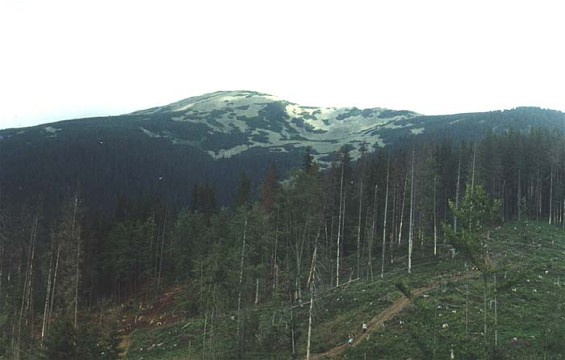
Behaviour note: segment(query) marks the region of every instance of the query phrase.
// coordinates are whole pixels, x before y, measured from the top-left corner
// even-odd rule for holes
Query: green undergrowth
[[[361,335],[361,325],[388,309],[398,298],[408,295],[413,300],[381,328],[370,329],[369,337],[336,357],[346,359],[449,359],[452,352],[455,359],[565,359],[565,285],[565,230],[548,225],[530,222],[509,224],[492,232],[488,246],[496,271],[487,274],[487,333],[484,335],[483,276],[460,253],[452,259],[448,256],[430,256],[431,248],[415,248],[412,274],[407,274],[406,259],[397,259],[394,264],[387,263],[383,279],[376,272],[372,279],[365,278],[344,283],[337,288],[317,289],[313,310],[311,350],[313,354],[323,353],[346,342],[348,334]],[[239,332],[235,313],[192,318],[168,325],[140,328],[130,334],[131,344],[127,353],[127,359],[228,359],[240,357],[247,359],[288,359],[305,357],[306,352],[310,293],[304,295],[304,303],[284,306],[268,303],[241,311]],[[431,290],[417,296],[411,293],[430,285]],[[238,332],[245,341],[237,342]]]
[[[449,359],[453,351],[454,359],[565,359],[565,343],[562,338],[565,333],[565,287],[562,282],[565,275],[565,230],[538,223],[509,224],[491,235],[489,250],[497,270],[487,275],[487,333],[484,337],[483,284],[482,276],[479,272],[473,277],[461,280],[447,281],[437,288],[415,299],[410,307],[395,319],[386,324],[385,329],[372,334],[369,340],[347,352],[342,358],[361,358],[406,359]],[[496,288],[493,282],[496,273]],[[400,318],[405,322],[401,326]]]

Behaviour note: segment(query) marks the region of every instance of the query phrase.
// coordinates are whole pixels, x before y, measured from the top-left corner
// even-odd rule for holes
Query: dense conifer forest
[[[55,210],[38,199],[14,202],[10,195],[0,191],[0,357],[18,359],[41,357],[52,359],[78,356],[95,359],[116,359],[119,324],[102,315],[112,308],[153,301],[172,288],[183,289],[182,318],[205,318],[207,328],[231,313],[234,319],[232,353],[243,359],[254,346],[253,316],[245,310],[268,303],[284,308],[314,302],[315,293],[334,288],[355,279],[369,282],[384,276],[393,267],[402,266],[407,274],[420,259],[445,259],[456,253],[464,255],[485,274],[490,274],[483,247],[470,236],[512,221],[535,220],[563,229],[565,225],[565,134],[536,129],[493,133],[473,141],[458,142],[450,137],[403,142],[402,146],[379,148],[364,147],[361,157],[353,162],[348,146],[338,149],[330,167],[322,170],[307,149],[300,164],[283,178],[275,161],[258,176],[241,171],[236,188],[218,189],[206,181],[186,187],[183,201],[172,201],[166,196],[122,195],[111,212],[85,207],[79,184],[69,184]],[[292,347],[286,340],[271,341],[268,346],[272,353]],[[230,204],[219,206],[217,192],[231,192]],[[112,184],[101,184],[101,197]]]

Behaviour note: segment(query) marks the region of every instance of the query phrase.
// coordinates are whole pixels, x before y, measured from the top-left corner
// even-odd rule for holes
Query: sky
[[[29,126],[73,118],[116,115],[170,103],[189,97],[220,90],[250,90],[268,93],[301,105],[333,107],[354,106],[361,108],[382,107],[399,110],[409,110],[428,115],[509,109],[519,106],[535,106],[565,111],[565,4],[559,0],[367,0],[327,1],[305,0],[194,0],[190,1],[156,0],[0,0],[0,129]]]

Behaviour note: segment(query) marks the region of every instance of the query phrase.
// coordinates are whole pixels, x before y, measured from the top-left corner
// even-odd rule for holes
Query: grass
[[[565,346],[562,340],[565,328],[565,287],[560,286],[560,279],[565,273],[565,233],[561,229],[537,223],[510,224],[493,234],[489,249],[497,264],[496,304],[494,300],[494,274],[489,276],[487,310],[487,337],[483,336],[483,319],[482,282],[479,277],[461,281],[447,281],[444,286],[430,292],[429,297],[415,299],[412,308],[402,315],[407,319],[403,329],[390,323],[390,329],[380,333],[376,340],[371,340],[351,350],[345,358],[361,358],[366,354],[380,354],[378,358],[449,359],[452,349],[456,359],[494,358],[499,359],[565,359]],[[495,308],[498,314],[496,326],[494,316]],[[495,348],[495,329],[498,335],[497,343]]]
[[[487,302],[487,337],[483,333],[483,286],[481,274],[471,269],[470,263],[459,255],[452,259],[439,260],[429,256],[415,260],[412,274],[408,275],[403,261],[399,261],[387,270],[383,279],[353,281],[337,288],[320,291],[315,301],[312,335],[312,353],[322,353],[345,343],[349,333],[361,336],[361,325],[386,309],[405,293],[434,283],[436,287],[419,296],[414,296],[411,303],[381,328],[371,330],[368,339],[340,354],[337,358],[350,359],[449,359],[452,351],[455,359],[565,359],[565,285],[565,231],[542,223],[511,223],[492,233],[488,249],[496,265],[496,289],[494,283],[494,274],[488,275]],[[131,344],[127,354],[127,359],[174,359],[233,358],[237,355],[238,346],[234,336],[237,332],[236,322],[228,314],[211,318],[196,318],[169,325],[136,329],[130,336]],[[243,332],[248,340],[244,345],[247,359],[292,359],[293,337],[295,352],[298,358],[304,358],[306,350],[309,305],[282,308],[272,304],[263,304],[253,309],[247,309],[243,315]],[[495,307],[498,316],[495,325]],[[495,347],[495,329],[497,334],[497,343]]]

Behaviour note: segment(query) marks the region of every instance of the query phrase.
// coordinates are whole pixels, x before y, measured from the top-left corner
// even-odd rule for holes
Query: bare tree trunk
[[[152,273],[153,281],[153,295],[154,299],[157,299],[159,295],[158,285],[159,261],[159,254],[161,238],[159,235],[159,232],[157,228],[157,224],[155,218],[155,211],[153,211],[152,216],[151,228],[151,232],[150,249],[152,258],[151,259],[153,263],[153,275]]]
[[[16,359],[20,359],[21,341],[21,331],[24,315],[27,311],[26,310],[30,305],[32,300],[31,299],[32,286],[31,286],[33,274],[33,265],[35,253],[35,242],[39,215],[36,214],[32,228],[28,255],[27,259],[28,261],[26,269],[22,291],[22,297],[20,310],[17,331],[17,337],[14,355]]]
[[[159,252],[160,252],[159,257],[159,263],[157,277],[157,294],[159,293],[160,289],[161,282],[162,268],[164,252],[165,237],[166,223],[167,211],[165,208],[164,214],[162,231],[161,238],[161,244]]]
[[[317,256],[318,241],[319,235],[319,230],[316,237],[312,259],[312,263],[311,268],[309,279],[310,291],[310,299],[309,314],[308,329],[307,348],[307,352],[306,359],[308,360],[310,359],[311,341],[313,313],[313,309],[315,296],[315,284],[317,273],[316,274]]]
[[[483,330],[485,345],[485,351],[488,342],[487,339],[487,276],[486,272],[483,272],[483,326]]]
[[[338,230],[336,246],[336,287],[340,286],[339,285],[340,269],[340,249],[341,245],[342,223],[342,212],[344,199],[343,198],[343,189],[344,171],[344,167],[342,163],[342,167],[340,183],[340,194],[339,192],[340,202],[338,220]]]
[[[384,209],[383,230],[382,245],[381,268],[381,279],[384,278],[385,251],[386,249],[386,236],[387,224],[388,204],[389,186],[390,164],[390,155],[389,157],[387,167],[387,176],[386,183],[385,198]]]
[[[472,176],[471,185],[471,189],[474,189],[475,173],[476,156],[477,146],[476,141],[474,144],[473,150],[472,169]]]
[[[392,198],[393,201],[392,206],[391,230],[389,233],[389,249],[390,263],[393,264],[394,260],[394,245],[396,241],[397,233],[398,230],[396,226],[397,218],[398,214],[397,203],[398,198],[397,194],[398,186],[395,186],[393,182],[393,186],[394,192]]]
[[[256,284],[255,299],[254,303],[256,306],[259,302],[259,279],[260,278],[256,277]]]
[[[45,302],[44,305],[44,310],[42,323],[41,340],[41,344],[42,344],[48,329],[48,325],[47,321],[48,317],[48,313],[50,305],[51,295],[54,290],[52,287],[53,277],[53,265],[54,259],[53,248],[54,244],[52,239],[51,252],[49,262],[49,266],[47,282]]]
[[[80,266],[79,268],[80,250],[80,231],[76,239],[77,243],[77,248],[75,272],[75,284],[74,288],[75,292],[74,297],[74,320],[73,325],[76,330],[77,325],[78,307],[78,294],[79,276]],[[71,235],[68,246],[70,246],[75,238],[75,231],[77,227],[78,198],[79,196],[75,195],[73,207],[73,211],[71,229]]]
[[[459,159],[458,164],[458,170],[456,188],[456,192],[455,207],[458,211],[459,208],[460,194],[460,190],[461,170],[461,153],[462,149],[460,149]],[[454,223],[454,231],[456,234],[457,230],[457,216],[454,215],[453,221]]]
[[[550,179],[550,186],[549,205],[549,217],[548,222],[550,226],[552,224],[553,206],[553,165],[551,166]]]
[[[363,234],[365,241],[363,242],[362,249],[363,249],[361,254],[362,262],[363,264],[365,257],[367,260],[368,265],[368,256],[370,253],[369,247],[371,243],[371,237],[373,236],[372,231],[372,221],[371,219],[373,215],[370,209],[372,206],[371,204],[367,204],[365,212],[365,225],[363,229]],[[369,279],[370,274],[369,273],[368,267],[362,268],[361,272],[364,272],[366,279]]]
[[[542,208],[542,186],[541,175],[541,171],[538,163],[538,172],[537,187],[538,199],[537,197],[538,202],[537,207],[537,215],[536,219],[538,222],[541,216]]]
[[[207,326],[208,314],[206,311],[205,316],[204,326],[203,335],[202,354],[202,358],[206,358],[205,354],[206,344],[206,336]]]
[[[60,256],[61,248],[60,243],[57,243],[57,253],[55,263],[55,268],[53,278],[51,297],[49,306],[50,306],[47,319],[47,323],[50,324],[51,316],[52,316],[54,303],[56,292],[57,281],[58,275],[58,271],[60,260]]]
[[[37,232],[38,225],[39,215],[36,215],[34,226],[32,244],[32,249],[30,261],[29,266],[29,273],[27,294],[26,307],[26,312],[30,313],[33,321],[33,285],[32,287],[33,281],[33,272],[34,270],[33,265],[35,257],[35,247]],[[27,320],[26,323],[27,325]]]
[[[487,310],[487,299],[488,283],[487,270],[486,268],[482,270],[483,280],[483,319],[484,325],[483,323],[484,331],[485,351],[487,351],[488,345]],[[483,258],[488,257],[488,245],[490,238],[490,231],[487,231],[486,240],[483,240],[483,247],[484,251]]]
[[[307,214],[307,216],[304,227],[303,233],[300,237],[300,241],[295,242],[295,252],[296,256],[295,257],[296,262],[295,291],[295,299],[301,301],[302,297],[301,272],[302,255],[304,250],[304,246],[308,232],[309,227],[310,223],[310,218]]]
[[[465,304],[465,335],[468,335],[468,311],[469,293],[469,282],[467,279],[465,286],[466,291]]]
[[[411,169],[411,190],[410,211],[409,230],[408,253],[408,273],[411,273],[412,261],[413,236],[414,228],[413,230],[414,224],[414,158],[415,154],[413,149]]]
[[[343,207],[341,221],[341,240],[340,245],[343,246],[343,244],[345,241],[345,232],[344,234],[345,228],[345,220],[346,210],[347,196],[347,192],[345,191],[343,195]],[[350,279],[348,280],[351,280],[351,275],[350,273]],[[341,250],[340,253],[341,255]]]
[[[3,275],[3,269],[2,265],[4,262],[4,258],[3,260],[4,254],[4,250],[2,246],[0,246],[0,298],[2,293]]]
[[[3,262],[3,251],[4,250],[0,249],[0,297],[2,293],[3,271],[3,267],[1,265]]]
[[[378,186],[379,185],[375,184],[374,196],[373,207],[373,212],[372,231],[369,244],[368,254],[369,270],[371,281],[374,281],[373,273],[372,258],[372,251],[374,240],[376,236],[376,228],[377,206],[377,200]]]
[[[80,273],[80,257],[81,247],[80,236],[78,236],[77,239],[77,246],[76,263],[75,284],[75,288],[74,311],[74,326],[76,330],[78,323],[78,300]]]
[[[244,269],[245,250],[246,242],[246,231],[248,222],[246,217],[244,224],[244,227],[242,239],[242,247],[240,261],[239,287],[238,297],[237,314],[237,335],[238,343],[241,341],[240,336],[240,326],[241,322],[240,315],[241,308],[242,288]]]
[[[210,355],[213,354],[214,349],[212,345],[214,344],[214,337],[213,339],[214,333],[214,323],[215,315],[215,311],[214,307],[211,311],[209,323],[208,340],[208,351]]]
[[[291,306],[290,312],[291,322],[291,344],[292,354],[292,358],[294,358],[296,354],[295,333],[294,326],[295,328],[293,316],[293,311]]]
[[[278,235],[279,217],[280,209],[277,209],[277,217],[275,231],[275,240],[273,252],[273,269],[272,267],[273,275],[273,282],[272,287],[273,291],[275,291],[277,287],[278,283],[278,272],[277,257],[278,239]]]
[[[402,236],[403,225],[405,208],[405,204],[407,187],[407,180],[408,178],[407,173],[405,177],[403,196],[402,194],[402,201],[400,217],[399,231],[398,238],[398,245],[400,245],[401,244]]]
[[[522,217],[522,213],[521,215],[522,208],[521,204],[522,200],[521,189],[521,169],[519,169],[518,174],[518,182],[517,201],[516,203],[517,207],[518,220],[521,221]]]
[[[500,208],[501,213],[501,217],[502,223],[506,223],[507,203],[505,200],[506,200],[506,180],[503,180],[502,185],[501,194],[500,198],[503,199],[502,204]]]
[[[363,182],[362,178],[360,182],[359,199],[358,220],[357,246],[357,277],[360,278],[361,276],[361,262],[360,264],[361,258],[361,230],[362,220],[361,222],[362,216],[362,206],[363,186]]]
[[[497,307],[497,278],[496,273],[493,275],[494,279],[494,329],[494,343],[495,349],[497,348],[498,344],[498,328]]]
[[[434,231],[434,250],[433,252],[435,257],[437,254],[437,241],[438,237],[437,226],[437,176],[434,177],[434,181],[433,208],[433,219],[434,225],[433,223]]]

